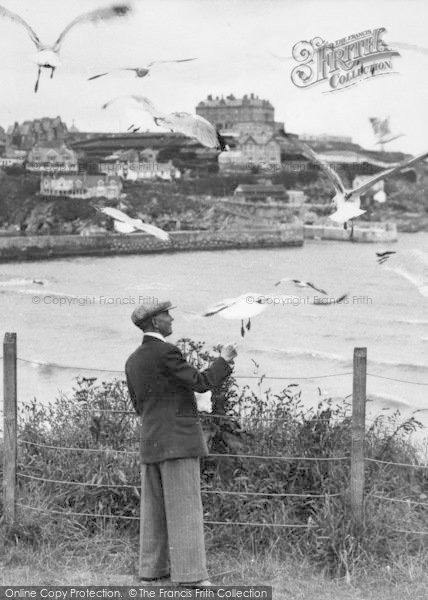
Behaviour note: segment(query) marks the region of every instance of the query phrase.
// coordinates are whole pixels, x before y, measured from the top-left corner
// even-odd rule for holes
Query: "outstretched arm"
[[[232,368],[226,360],[220,357],[214,361],[212,365],[203,371],[199,371],[187,362],[178,348],[170,345],[164,359],[165,367],[167,374],[179,381],[187,387],[197,392],[205,392],[217,386],[232,372]]]

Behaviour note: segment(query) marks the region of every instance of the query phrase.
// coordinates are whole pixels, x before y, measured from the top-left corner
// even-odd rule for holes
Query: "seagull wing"
[[[92,76],[88,78],[88,81],[97,79],[98,78],[102,77],[111,73],[113,72],[111,70],[110,72],[106,72]]]
[[[292,142],[297,146],[298,146],[304,155],[311,160],[316,164],[318,164],[330,180],[337,192],[338,192],[344,195],[346,191],[342,181],[340,177],[332,167],[326,162],[319,157],[308,145],[301,141],[295,138],[291,138]]]
[[[346,293],[337,298],[314,298],[313,302],[309,302],[312,304],[317,305],[327,305],[338,304],[343,302],[347,299],[348,295],[348,293]]]
[[[157,64],[173,63],[177,63],[186,62],[197,60],[197,58],[188,58],[186,59],[166,60],[158,60],[150,62],[147,66],[147,68],[149,68]]]
[[[119,71],[125,70],[128,71],[134,71],[134,72],[138,70],[138,68],[119,68],[117,69],[113,69],[112,71],[106,72],[89,77],[88,80],[94,80],[103,76],[108,75],[114,72]]]
[[[327,292],[324,290],[316,286],[311,282],[305,282],[307,286],[325,295],[327,295]]]
[[[239,298],[227,298],[207,308],[201,316],[207,317],[215,315],[229,307],[238,302]]]
[[[101,212],[114,219],[130,225],[135,225],[136,219],[131,218],[126,214],[118,209],[111,207],[104,207],[100,209],[100,213]]]
[[[36,46],[38,50],[41,49],[41,44],[40,40],[34,30],[28,24],[25,20],[15,13],[7,9],[0,5],[0,15],[8,18],[14,21],[24,27],[27,31],[31,39]]]
[[[403,161],[398,165],[390,169],[387,169],[379,173],[356,188],[352,189],[349,193],[359,195],[363,193],[379,181],[388,177],[394,174],[399,171],[419,162],[424,159],[428,156],[428,150],[414,157],[410,158]]]
[[[408,251],[398,252],[390,255],[381,263],[384,269],[392,271],[404,278],[417,287],[419,291],[423,296],[428,297],[428,254],[418,249],[413,249]]]
[[[161,240],[166,242],[170,241],[170,237],[168,233],[161,229],[153,225],[144,222],[140,219],[132,220],[135,228],[154,236]]]
[[[181,133],[189,137],[197,139],[202,145],[211,148],[220,148],[221,144],[219,140],[217,132],[214,126],[201,116],[192,114],[185,112],[175,112],[168,115],[165,119],[164,123],[174,131]]]
[[[64,38],[71,29],[78,24],[91,23],[96,23],[100,21],[108,20],[113,18],[125,16],[127,14],[132,10],[130,5],[126,4],[114,4],[110,6],[85,13],[77,17],[66,26],[56,41],[53,48],[58,51]]]
[[[116,101],[120,99],[130,99],[138,103],[139,107],[143,110],[147,111],[154,119],[158,118],[163,120],[165,118],[165,114],[160,112],[147,97],[142,96],[138,95],[126,95],[124,96],[119,96],[111,100],[104,104],[102,108],[105,109],[111,104]]]

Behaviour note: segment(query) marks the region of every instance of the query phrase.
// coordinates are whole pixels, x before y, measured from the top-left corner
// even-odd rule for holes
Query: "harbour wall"
[[[397,227],[395,222],[384,222],[380,223],[372,222],[360,222],[354,225],[353,230],[351,224],[348,224],[348,228],[345,230],[342,225],[304,225],[304,239],[310,239],[359,242],[366,243],[383,243],[394,242],[398,240]]]
[[[145,233],[129,235],[114,233],[87,235],[56,235],[0,237],[0,262],[11,261],[53,259],[76,256],[95,256],[168,252],[195,251],[248,248],[269,248],[295,246],[303,246],[303,224],[283,224],[277,228],[227,230],[215,232],[201,231],[176,231],[170,233],[171,242],[165,242]]]

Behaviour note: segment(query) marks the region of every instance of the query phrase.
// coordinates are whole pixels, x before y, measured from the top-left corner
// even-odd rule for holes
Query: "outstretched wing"
[[[173,131],[181,133],[188,137],[196,139],[203,145],[210,148],[221,148],[222,144],[219,139],[218,134],[214,126],[205,119],[199,115],[194,115],[184,112],[175,112],[168,115],[165,119],[165,125],[171,128]]]
[[[351,190],[352,195],[360,195],[362,194],[376,183],[381,180],[386,178],[398,172],[419,162],[428,156],[428,151],[423,152],[423,153],[409,159],[404,160],[398,165],[392,168],[382,171],[371,178],[364,183],[357,187]]]
[[[38,49],[42,48],[41,47],[41,43],[37,35],[34,30],[30,27],[26,21],[14,12],[10,11],[2,6],[0,6],[0,16],[6,17],[14,21],[24,27],[27,31],[31,39]]]
[[[126,4],[115,4],[108,7],[98,9],[82,14],[69,23],[61,33],[54,45],[54,50],[58,50],[64,38],[73,27],[79,24],[90,23],[96,23],[100,21],[107,20],[118,17],[122,17],[129,13],[132,10],[130,5]]]
[[[154,118],[159,118],[161,119],[165,117],[164,113],[160,112],[147,97],[142,96],[138,95],[127,95],[123,96],[119,96],[111,100],[104,104],[102,108],[105,109],[111,104],[116,101],[120,99],[130,99],[138,103],[141,108],[146,111]]]
[[[153,61],[148,64],[148,68],[149,68],[157,64],[173,63],[177,63],[186,62],[197,60],[197,58],[189,58],[185,59],[181,59],[165,60],[159,60]]]
[[[111,207],[103,207],[99,211],[116,220],[135,226],[135,219],[133,219],[123,212],[118,209]]]
[[[239,298],[229,298],[221,301],[216,304],[209,307],[202,313],[202,316],[207,317],[215,315],[229,307],[232,306],[238,302]]]
[[[428,254],[418,249],[414,249],[406,251],[388,252],[378,254],[379,259],[378,262],[383,265],[383,268],[394,272],[407,280],[414,285],[423,296],[428,297]]]
[[[114,69],[108,72],[106,72],[92,76],[88,78],[88,81],[97,79],[98,78],[105,76],[117,71],[124,71],[122,70],[131,71],[137,71],[137,68],[117,68],[119,69]]]
[[[153,225],[144,222],[140,219],[136,219],[134,223],[135,228],[154,236],[161,240],[166,242],[170,241],[170,237],[168,233],[161,229]]]
[[[316,164],[318,164],[330,180],[337,192],[339,192],[344,195],[346,192],[345,188],[341,179],[334,169],[326,162],[321,159],[308,145],[296,138],[292,138],[289,136],[287,136],[302,152],[305,156],[311,160]]]

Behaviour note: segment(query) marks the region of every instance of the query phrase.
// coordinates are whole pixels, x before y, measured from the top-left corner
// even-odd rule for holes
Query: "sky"
[[[76,27],[66,36],[61,53],[62,64],[51,81],[48,71],[43,71],[38,94],[33,91],[37,70],[31,60],[35,47],[24,29],[8,19],[0,17],[0,125],[6,128],[16,121],[60,115],[69,127],[73,122],[80,131],[124,131],[134,122],[143,129],[159,130],[148,115],[135,109],[131,101],[120,99],[105,110],[101,108],[104,103],[118,96],[136,94],[147,96],[162,112],[194,111],[197,104],[209,94],[241,96],[252,92],[273,102],[276,120],[284,122],[287,131],[299,134],[327,134],[350,136],[365,148],[377,149],[368,118],[390,116],[392,131],[405,135],[387,145],[391,151],[418,153],[428,149],[427,121],[428,93],[428,53],[406,48],[410,45],[428,48],[428,5],[425,0],[317,0],[132,0],[133,14],[128,17],[96,25],[88,24]],[[290,56],[294,43],[319,37],[331,42],[378,26],[385,28],[384,40],[402,55],[392,60],[395,73],[359,83],[346,90],[330,93],[326,83],[301,90],[292,83],[290,75],[297,62],[276,58]],[[66,24],[79,14],[111,3],[105,0],[1,0],[3,6],[17,13],[30,24],[44,43],[53,43]],[[144,66],[152,60],[195,58],[194,62],[154,66],[149,77],[138,79],[132,73],[121,72],[93,81],[86,80],[91,75],[115,68]],[[394,46],[393,42],[402,43],[403,47]]]

